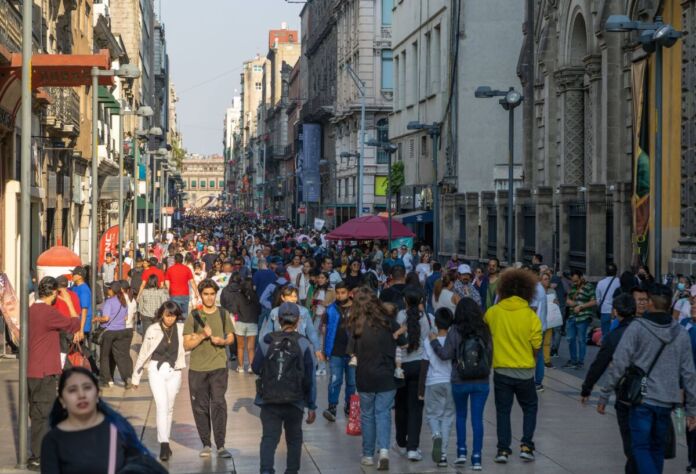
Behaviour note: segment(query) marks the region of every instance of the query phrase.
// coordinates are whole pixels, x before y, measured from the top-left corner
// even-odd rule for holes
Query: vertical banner
[[[634,107],[633,126],[634,135],[633,140],[633,191],[632,204],[633,208],[634,248],[634,263],[647,263],[649,246],[648,242],[650,218],[650,158],[647,151],[648,147],[648,134],[649,130],[647,109],[649,101],[645,93],[647,61],[643,60],[632,64],[632,90]]]
[[[321,198],[321,183],[319,171],[319,162],[321,158],[321,125],[316,124],[307,123],[303,125],[303,194],[304,202],[313,203],[319,203]]]
[[[99,255],[98,253],[99,269],[103,265],[105,258],[106,253],[114,253],[118,242],[118,231],[119,227],[117,226],[113,226],[106,230],[102,236],[99,243]]]

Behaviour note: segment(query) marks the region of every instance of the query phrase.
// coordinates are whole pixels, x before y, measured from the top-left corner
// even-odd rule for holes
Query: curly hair
[[[366,323],[367,324],[387,330],[390,330],[392,318],[388,313],[387,309],[377,297],[372,290],[365,287],[359,287],[354,290],[353,299],[348,324],[349,331],[353,337],[361,337]]]
[[[500,280],[497,286],[497,291],[500,301],[513,296],[517,296],[529,302],[533,300],[536,291],[537,277],[533,272],[527,269],[507,269],[501,273]]]

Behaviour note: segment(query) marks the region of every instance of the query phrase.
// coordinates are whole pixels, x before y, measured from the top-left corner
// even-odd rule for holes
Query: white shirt
[[[541,283],[537,282],[535,289],[535,296],[530,305],[534,309],[541,321],[542,325],[542,329],[544,332],[547,328],[547,299],[546,292]]]
[[[286,267],[286,270],[289,276],[289,279],[292,285],[296,285],[298,274],[302,273],[303,265],[298,265],[297,267],[289,266]]]
[[[427,386],[443,383],[449,383],[451,380],[451,376],[452,362],[449,360],[446,361],[441,359],[436,355],[429,342],[423,345],[424,351],[423,360],[428,360],[429,364],[425,384]],[[446,336],[438,336],[437,339],[444,348]]]
[[[436,333],[436,329],[433,316],[428,313],[426,320],[426,313],[421,312],[421,315],[419,320],[420,328],[420,340],[419,347],[409,353],[406,348],[402,350],[402,364],[423,359],[423,348],[430,344],[428,337],[429,333]],[[399,325],[403,325],[406,324],[407,318],[406,310],[401,310],[397,315],[396,320]],[[408,339],[408,332],[406,336]]]
[[[435,300],[435,295],[433,294],[432,301],[434,310],[437,310],[442,307],[445,307],[451,310],[454,315],[456,309],[456,305],[452,301],[454,294],[452,291],[446,288],[442,288],[439,299]]]
[[[419,263],[416,267],[415,271],[417,272],[421,285],[424,285],[427,277],[432,273],[430,264],[428,263]]]
[[[404,264],[405,270],[408,272],[412,270],[413,268],[413,258],[409,251],[401,256],[401,258]]]
[[[682,321],[684,319],[691,319],[691,305],[688,298],[682,298],[675,302],[673,309],[679,311],[679,321]]]
[[[613,295],[615,291],[620,285],[620,280],[616,277],[606,277],[596,284],[595,297],[598,305],[601,301],[602,303],[600,310],[600,314],[611,314],[613,307]]]

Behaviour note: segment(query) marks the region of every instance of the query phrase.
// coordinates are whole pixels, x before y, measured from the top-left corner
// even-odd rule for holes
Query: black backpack
[[[481,336],[475,334],[471,334],[466,336],[459,345],[457,352],[457,370],[461,379],[466,380],[481,379],[489,376],[491,368],[491,360],[486,342]]]
[[[299,341],[300,335],[295,332],[274,332],[270,334],[271,341],[267,350],[259,379],[257,381],[257,392],[265,404],[280,404],[293,403],[304,400],[305,396],[304,383],[304,367],[303,354]]]

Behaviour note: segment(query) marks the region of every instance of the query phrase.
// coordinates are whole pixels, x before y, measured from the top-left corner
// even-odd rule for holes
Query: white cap
[[[458,273],[461,274],[472,274],[472,272],[470,266],[466,264],[460,264],[458,267]]]

